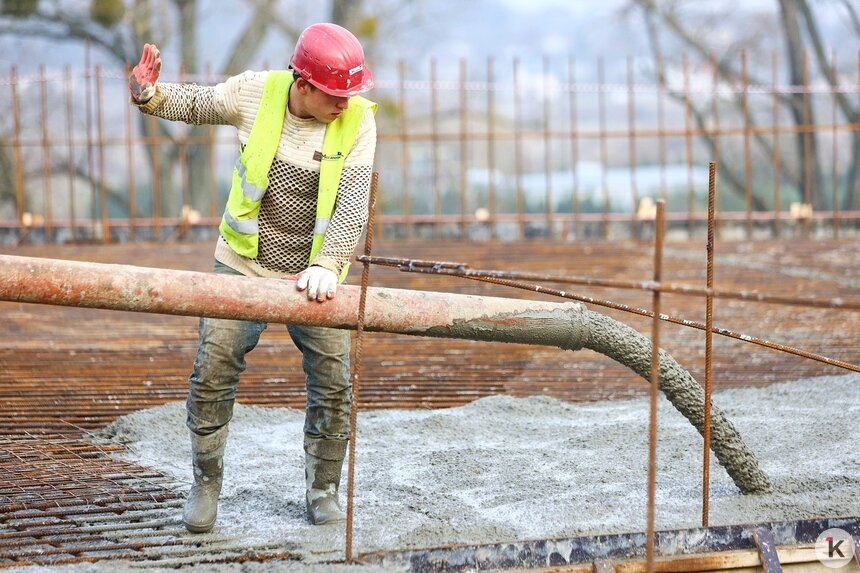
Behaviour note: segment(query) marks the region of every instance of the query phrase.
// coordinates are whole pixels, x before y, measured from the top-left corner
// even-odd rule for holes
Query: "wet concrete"
[[[646,523],[649,400],[643,398],[576,405],[545,397],[515,398],[500,396],[481,399],[463,407],[440,410],[367,410],[360,413],[357,449],[354,546],[356,554],[373,551],[645,531]],[[860,377],[854,375],[803,380],[761,389],[739,389],[715,393],[714,398],[745,436],[773,483],[773,493],[743,496],[729,475],[711,460],[710,524],[714,526],[860,515],[860,458],[856,420],[860,410]],[[206,566],[207,571],[323,571],[329,562],[344,559],[344,529],[336,526],[313,527],[304,518],[301,431],[303,416],[301,410],[239,406],[232,424],[225,462],[226,478],[218,524],[213,534],[238,537],[246,545],[273,543],[301,558],[299,562]],[[667,400],[660,398],[658,414],[656,525],[658,530],[701,525],[701,437]],[[182,403],[175,403],[125,416],[100,433],[99,441],[126,445],[124,457],[175,476],[178,488],[186,488],[190,477],[189,450]],[[166,563],[119,564],[115,562],[51,569],[55,571],[168,571]],[[821,420],[827,420],[826,439],[822,439]],[[380,569],[356,567],[356,571],[376,571]]]
[[[744,442],[740,434],[719,406],[711,404],[711,448],[741,491],[747,494],[759,494],[772,492],[771,482],[761,470],[755,456]],[[629,367],[650,383],[651,375],[652,346],[651,339],[640,334],[628,326],[595,312],[585,311],[588,328],[587,347],[606,355]],[[660,354],[660,388],[667,398],[678,410],[704,436],[704,411],[705,393],[703,387],[662,348]]]

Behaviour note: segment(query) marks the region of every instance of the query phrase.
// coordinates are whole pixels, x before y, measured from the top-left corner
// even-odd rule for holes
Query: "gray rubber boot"
[[[204,533],[209,531],[213,528],[216,519],[218,502],[223,480],[223,459],[227,438],[227,426],[225,425],[212,434],[203,436],[191,432],[192,454],[192,462],[194,481],[184,507],[183,522],[187,530],[193,533]]]
[[[346,520],[346,515],[339,505],[338,496],[338,491],[343,463],[343,458],[335,460],[327,460],[319,458],[307,452],[305,456],[306,494],[306,501],[307,515],[311,524],[320,525],[343,522]]]

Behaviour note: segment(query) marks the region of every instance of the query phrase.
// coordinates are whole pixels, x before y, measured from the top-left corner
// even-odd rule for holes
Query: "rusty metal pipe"
[[[256,279],[187,271],[0,255],[0,300],[177,315],[200,316],[355,329],[357,325],[360,287],[345,285],[340,287],[336,298],[323,304],[308,301],[305,294],[296,290],[294,280]],[[584,307],[579,303],[555,303],[372,287],[367,292],[365,330],[437,337],[549,345],[574,350],[582,348],[583,323],[581,318]]]
[[[307,300],[305,293],[297,291],[293,280],[239,277],[187,271],[0,255],[0,300],[153,313],[238,319],[356,329],[361,288],[347,285],[341,287],[336,298],[323,304]],[[589,348],[616,360],[649,380],[651,341],[629,327],[573,302],[555,303],[424,291],[371,287],[366,292],[364,330],[435,337],[554,346],[571,350]],[[717,408],[713,408],[714,453],[743,493],[762,493],[772,489],[769,481],[731,423]],[[661,350],[660,387],[676,408],[702,432],[704,398],[698,382],[669,355]]]

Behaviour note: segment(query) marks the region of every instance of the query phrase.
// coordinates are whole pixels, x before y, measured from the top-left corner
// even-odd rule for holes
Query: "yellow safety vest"
[[[269,73],[264,85],[262,98],[247,142],[234,167],[232,185],[219,229],[220,233],[235,252],[247,258],[256,258],[259,246],[259,212],[262,200],[269,185],[268,173],[274,159],[281,136],[293,76],[291,71],[274,71]],[[355,142],[366,109],[371,108],[375,113],[377,104],[359,96],[350,98],[348,108],[336,119],[327,125],[323,143],[314,233],[309,262],[313,260],[322,248],[325,233],[333,212],[344,162]],[[348,270],[348,263],[341,272],[340,281],[344,279]]]

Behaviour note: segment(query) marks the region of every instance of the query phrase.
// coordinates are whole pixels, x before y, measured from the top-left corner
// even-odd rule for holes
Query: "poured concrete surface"
[[[355,554],[372,551],[645,531],[648,460],[648,399],[572,404],[545,397],[517,398],[496,396],[446,410],[366,410],[359,417],[354,542]],[[764,388],[735,389],[717,393],[713,398],[737,424],[774,484],[772,495],[741,495],[723,469],[714,464],[711,469],[710,526],[860,515],[860,452],[856,447],[860,409],[860,375],[808,379]],[[303,558],[285,570],[314,571],[325,561],[344,559],[344,530],[342,526],[311,527],[304,517],[301,437],[303,414],[300,410],[238,406],[225,458],[226,478],[215,535],[236,536],[250,545],[274,544]],[[701,438],[665,399],[660,400],[658,425],[656,524],[658,529],[695,527],[701,524]],[[183,404],[174,403],[126,416],[98,434],[98,442],[125,444],[125,458],[174,476],[179,488],[187,488],[190,474]],[[159,562],[130,564],[101,563],[51,569],[58,571],[160,570]],[[205,566],[211,571],[275,571],[286,565],[281,561],[258,564]]]

